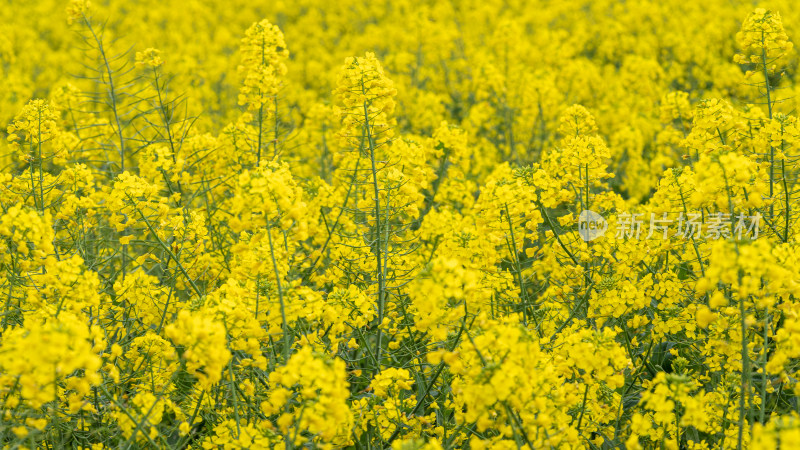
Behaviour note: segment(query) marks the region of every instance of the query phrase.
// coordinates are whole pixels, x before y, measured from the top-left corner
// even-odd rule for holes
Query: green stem
[[[275,256],[273,240],[271,236],[271,229],[266,229],[270,250],[270,255],[276,279],[276,286],[278,293],[281,317],[282,319],[282,327],[284,348],[283,351],[284,362],[287,362],[289,357],[289,352],[291,345],[287,319],[285,309],[285,304],[282,291],[281,279]]]
[[[372,183],[374,199],[375,235],[375,253],[377,266],[376,270],[378,281],[378,291],[377,295],[378,307],[378,324],[376,346],[375,354],[378,365],[375,372],[380,372],[381,351],[382,342],[382,324],[384,316],[385,302],[385,268],[382,256],[381,225],[380,191],[377,176],[377,171],[375,153],[375,145],[369,120],[368,106],[366,102],[363,105],[365,122],[364,127],[366,134],[369,151],[369,156],[371,165]],[[366,95],[366,89],[362,79],[362,92]]]

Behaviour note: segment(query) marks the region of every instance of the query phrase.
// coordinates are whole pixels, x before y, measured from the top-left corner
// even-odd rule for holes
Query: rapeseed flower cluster
[[[12,449],[55,448],[280,448],[507,449],[512,448],[741,449],[796,448],[800,442],[800,226],[797,55],[793,46],[800,10],[780,0],[753,7],[751,2],[481,1],[198,2],[43,0],[0,7],[0,122],[5,133],[0,143],[0,447]]]

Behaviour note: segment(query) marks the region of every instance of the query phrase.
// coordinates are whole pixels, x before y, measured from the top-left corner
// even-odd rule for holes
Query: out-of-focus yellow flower
[[[147,66],[154,67],[158,67],[162,65],[163,61],[160,56],[160,50],[153,48],[149,48],[141,52],[136,52],[135,58],[137,67],[143,67]]]

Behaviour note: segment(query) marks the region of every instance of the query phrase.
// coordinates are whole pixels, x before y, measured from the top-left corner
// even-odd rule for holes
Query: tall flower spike
[[[18,143],[27,142],[35,145],[50,140],[59,133],[57,125],[57,117],[50,107],[46,100],[38,99],[34,99],[29,102],[15,118],[13,122],[8,126],[7,130],[9,134],[8,140],[13,143]]]
[[[277,26],[273,25],[267,20],[263,20],[253,24],[246,32],[240,46],[241,62],[237,69],[242,82],[240,89],[239,100],[239,105],[246,105],[249,111],[256,111],[278,94],[281,84],[281,79],[287,72],[285,61],[289,55],[282,32]]]
[[[745,20],[741,29],[736,36],[737,43],[742,53],[734,55],[734,62],[741,64],[749,63],[766,66],[767,71],[774,73],[777,69],[777,61],[788,54],[793,47],[786,34],[779,13],[757,7]]]
[[[11,147],[17,150],[20,160],[31,163],[31,170],[41,169],[44,162],[52,159],[59,160],[67,155],[66,141],[63,139],[65,135],[58,125],[58,114],[45,99],[32,99],[21,111],[7,129],[8,135],[7,139]],[[47,148],[42,146],[49,142]]]
[[[358,147],[362,137],[369,137],[372,141],[372,147],[376,148],[390,141],[395,120],[393,114],[395,107],[395,97],[397,92],[392,81],[386,76],[380,63],[372,52],[367,52],[364,57],[348,57],[340,73],[336,88],[334,92],[339,106],[337,112],[343,123],[342,136],[350,144]]]
[[[69,4],[66,9],[67,17],[67,21],[70,25],[77,21],[79,21],[83,18],[87,16],[90,12],[92,5],[89,0],[72,0]]]

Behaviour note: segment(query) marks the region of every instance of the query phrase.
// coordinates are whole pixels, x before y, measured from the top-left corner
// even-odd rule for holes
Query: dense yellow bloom
[[[178,358],[174,347],[167,341],[153,332],[149,332],[134,339],[125,355],[125,363],[117,363],[125,373],[136,373],[142,366],[147,368],[135,377],[140,389],[156,394],[167,393],[175,387],[170,384],[170,379],[178,369]]]
[[[226,333],[222,324],[200,314],[192,314],[186,310],[182,310],[178,315],[176,321],[165,328],[165,334],[178,346],[182,347],[181,359],[185,362],[187,371],[197,377],[200,389],[208,389],[220,380],[223,370],[227,365],[231,356],[226,345]]]
[[[763,70],[775,71],[774,63],[792,50],[793,46],[784,30],[780,14],[763,8],[756,8],[745,20],[740,31],[736,36],[736,41],[743,53],[735,55],[734,61],[741,63],[749,62],[768,66]]]
[[[28,103],[7,128],[9,142],[18,149],[23,159],[31,162],[46,158],[63,157],[66,150],[65,144],[61,138],[62,134],[57,123],[58,117],[46,100],[36,99]],[[42,145],[49,142],[52,149],[45,154],[42,150]]]
[[[6,134],[0,141],[0,435],[6,448],[315,448],[458,449],[577,448],[682,449],[790,447],[797,438],[800,385],[800,220],[797,181],[800,170],[800,90],[793,42],[800,11],[784,0],[757,8],[745,1],[408,1],[194,2],[42,0],[12,3],[0,9],[0,121]]]
[[[124,280],[118,280],[114,287],[117,299],[127,303],[130,310],[130,314],[138,320],[146,327],[157,328],[161,323],[163,318],[170,317],[175,314],[176,309],[174,301],[170,308],[168,301],[169,293],[163,288],[158,286],[158,279],[148,275],[142,270],[129,274]]]
[[[323,355],[315,354],[310,347],[303,347],[289,359],[288,363],[270,374],[270,381],[275,386],[271,392],[269,402],[264,404],[264,411],[269,414],[282,412],[277,421],[277,426],[285,431],[290,427],[296,430],[306,430],[319,438],[313,439],[328,443],[346,444],[349,440],[349,428],[352,422],[351,413],[346,402],[348,394],[344,362],[338,359],[331,360]],[[292,433],[296,438],[295,446],[302,444],[302,437],[297,433]]]
[[[279,28],[265,19],[252,25],[246,32],[240,46],[241,62],[237,69],[242,83],[239,93],[239,105],[246,105],[249,111],[254,111],[271,101],[278,93],[282,83],[282,77],[288,72],[284,60],[289,57],[289,52],[284,41],[284,37]]]
[[[777,448],[783,445],[800,442],[800,426],[796,412],[789,415],[772,418],[765,424],[755,424],[753,434],[752,449],[762,450]]]
[[[89,395],[92,387],[100,382],[99,372],[101,361],[92,343],[94,335],[91,329],[80,321],[79,317],[68,313],[62,313],[59,318],[50,319],[42,323],[32,318],[27,327],[14,329],[4,337],[0,351],[4,356],[0,365],[3,369],[2,381],[1,385],[5,395],[17,397],[37,409],[46,403],[57,400],[64,392],[63,382],[81,398]]]
[[[17,262],[22,270],[34,269],[41,265],[44,258],[54,252],[52,230],[52,222],[49,212],[42,216],[32,210],[15,205],[7,210],[0,219],[0,234],[4,239],[0,240],[0,248],[3,254],[3,264],[11,266],[14,262],[14,257],[18,255],[25,258]]]
[[[392,137],[392,131],[395,121],[393,113],[396,105],[394,99],[397,92],[374,53],[368,53],[363,57],[348,57],[341,70],[334,93],[338,103],[337,113],[343,124],[341,136],[357,148],[367,146],[377,147],[390,141]]]

